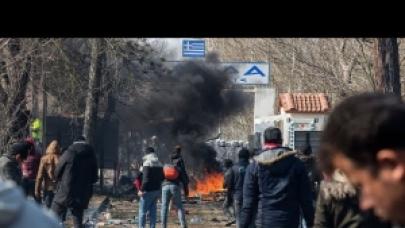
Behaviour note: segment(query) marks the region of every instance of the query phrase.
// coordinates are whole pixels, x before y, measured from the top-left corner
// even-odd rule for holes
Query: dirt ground
[[[194,200],[184,204],[186,211],[186,218],[188,227],[200,228],[209,226],[209,228],[226,227],[225,225],[229,222],[224,215],[222,209],[222,201],[217,202],[213,201],[198,201]],[[137,223],[138,221],[138,201],[121,198],[122,199],[113,198],[110,201],[110,206],[103,212],[98,215],[96,227],[138,227]],[[173,210],[169,215],[169,220],[168,228],[177,228],[179,225],[176,213]],[[96,196],[92,198],[90,209],[87,212],[84,217],[88,216],[92,209],[91,208],[101,203],[103,197],[99,196]],[[156,227],[160,227],[160,202],[158,202],[158,222]],[[69,217],[65,227],[72,227],[72,222],[70,217]],[[234,224],[228,227],[236,227]]]
[[[85,223],[87,219],[88,220],[89,215],[93,213],[98,207],[105,198],[105,196],[98,195],[94,195],[91,200],[89,204],[89,209],[85,210],[83,218],[83,220]],[[68,210],[67,215],[65,225],[66,228],[70,228],[73,227],[73,221],[69,211]]]

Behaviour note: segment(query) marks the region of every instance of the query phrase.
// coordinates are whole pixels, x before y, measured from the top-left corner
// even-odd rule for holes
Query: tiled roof
[[[292,113],[296,112],[303,113],[314,113],[327,112],[330,108],[327,97],[324,93],[280,93],[279,98],[280,105],[284,110],[286,112]]]

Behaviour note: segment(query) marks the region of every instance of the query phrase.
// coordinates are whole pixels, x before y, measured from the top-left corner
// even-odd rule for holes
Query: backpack
[[[176,166],[172,165],[165,165],[163,168],[164,175],[165,179],[172,181],[176,180],[179,176],[179,171]]]

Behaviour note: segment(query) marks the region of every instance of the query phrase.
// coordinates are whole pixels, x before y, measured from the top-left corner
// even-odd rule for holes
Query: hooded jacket
[[[56,166],[59,160],[60,154],[60,150],[59,150],[57,142],[55,141],[50,144],[46,151],[46,153],[41,159],[35,185],[35,195],[40,196],[43,181],[44,183],[44,190],[49,191],[54,191],[56,187],[56,183],[55,174],[54,176]]]
[[[9,181],[0,181],[0,227],[15,228],[37,227],[46,228],[57,228],[61,227],[61,226],[56,218],[53,213],[39,206],[34,202],[26,199],[22,191]]]
[[[366,228],[381,227],[390,227],[389,223],[383,223],[373,215],[362,212],[359,208],[358,196],[355,189],[342,174],[337,171],[336,170],[330,181],[321,181],[320,190],[317,202],[314,224],[314,228],[353,228],[362,227]]]
[[[98,177],[97,160],[93,148],[87,143],[83,141],[79,141],[73,143],[60,158],[59,162],[56,166],[55,171],[55,177],[58,183],[54,198],[54,202],[60,205],[75,208],[87,208],[90,199],[93,193],[93,184],[97,182]]]
[[[158,159],[157,155],[155,153],[151,153],[149,154],[148,154],[143,157],[142,180],[141,191],[144,192],[156,191],[161,189],[161,185],[164,178],[163,169],[161,162]]]
[[[248,166],[246,171],[243,188],[243,203],[240,220],[241,227],[249,227],[252,218],[256,214],[255,226],[265,228],[269,227],[288,228],[299,226],[300,218],[300,211],[302,211],[306,224],[310,227],[312,226],[314,213],[313,198],[307,172],[303,163],[299,159],[295,157],[296,153],[288,148],[279,147],[267,150],[254,157],[254,161]]]

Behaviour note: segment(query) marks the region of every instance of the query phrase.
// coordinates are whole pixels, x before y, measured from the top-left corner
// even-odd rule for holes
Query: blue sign
[[[183,40],[182,47],[182,56],[185,57],[205,57],[205,40]]]
[[[266,75],[255,65],[252,67],[244,73],[244,76],[251,76],[260,75],[264,77]]]

